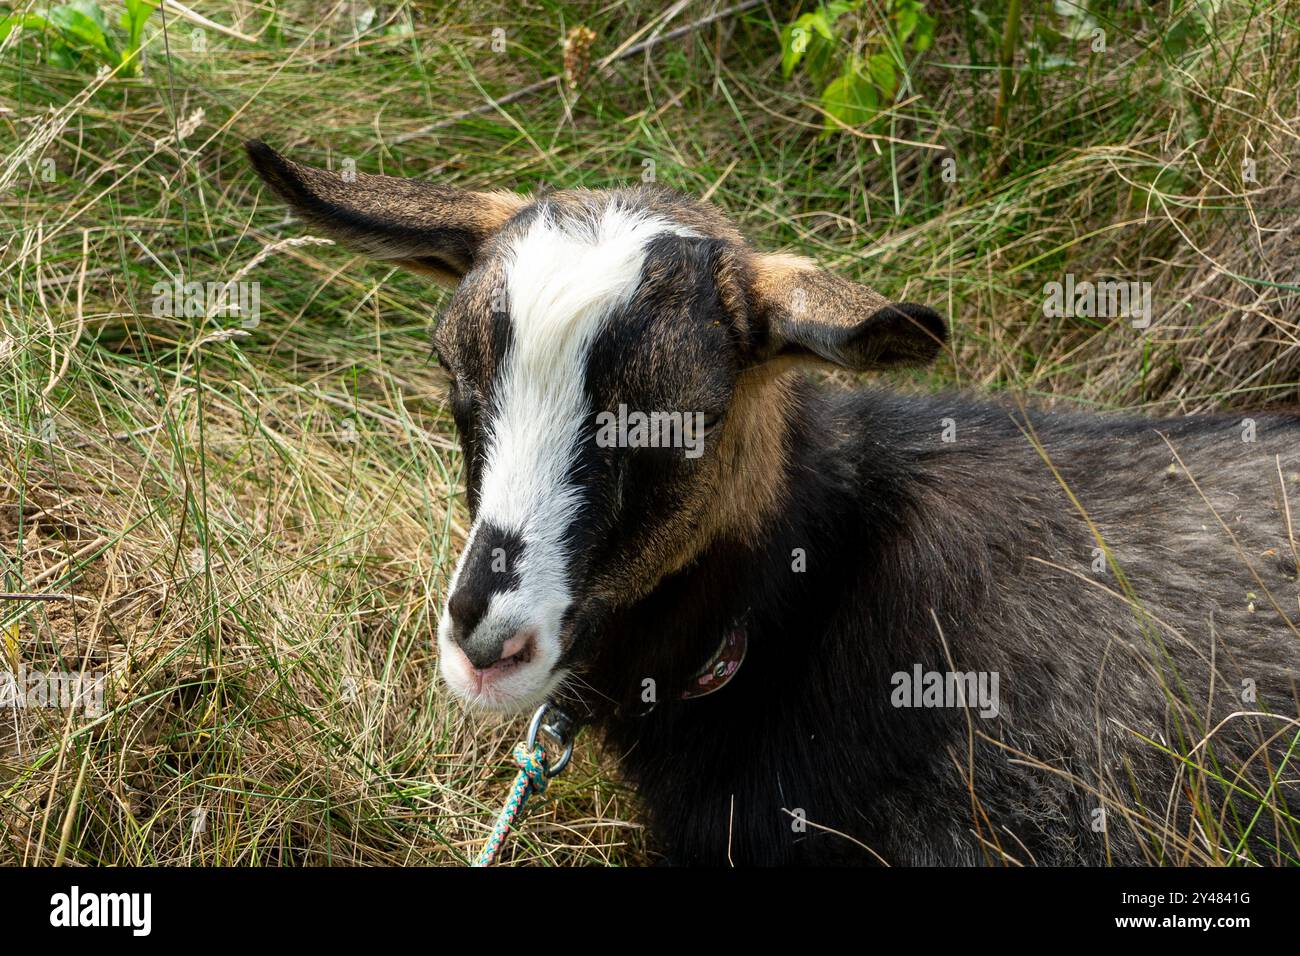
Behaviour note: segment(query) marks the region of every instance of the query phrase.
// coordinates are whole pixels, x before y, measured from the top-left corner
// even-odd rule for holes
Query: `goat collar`
[[[681,695],[681,699],[686,700],[707,696],[723,688],[735,675],[744,659],[747,648],[747,630],[742,622],[732,627],[724,636],[717,650],[707,664],[691,678],[687,688]]]

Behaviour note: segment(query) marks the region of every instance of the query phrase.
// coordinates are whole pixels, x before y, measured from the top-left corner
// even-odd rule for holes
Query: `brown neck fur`
[[[782,507],[786,491],[784,459],[792,369],[785,363],[768,363],[745,371],[739,377],[714,461],[716,470],[713,499],[705,502],[698,515],[697,531],[672,563],[671,573],[688,563],[715,541],[726,538],[745,544],[755,543]]]

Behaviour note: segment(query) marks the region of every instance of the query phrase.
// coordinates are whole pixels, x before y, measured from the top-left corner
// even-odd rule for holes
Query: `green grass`
[[[247,168],[239,142],[256,135],[299,159],[476,187],[615,186],[638,180],[651,160],[657,180],[713,199],[763,248],[799,250],[892,296],[932,303],[953,322],[954,349],[934,370],[895,379],[901,388],[968,387],[1081,405],[1181,412],[1295,401],[1300,368],[1297,328],[1298,11],[1290,0],[1224,0],[1208,41],[1182,52],[1167,46],[1168,5],[1106,19],[1107,52],[1075,48],[1076,67],[1037,74],[1018,63],[1005,128],[995,130],[1000,3],[984,24],[957,0],[929,5],[941,14],[935,46],[917,61],[883,134],[852,129],[823,139],[813,86],[779,78],[778,26],[761,5],[588,76],[577,92],[556,87],[429,132],[424,127],[563,70],[562,36],[577,24],[596,31],[595,59],[653,28],[670,4],[402,2],[381,6],[369,33],[356,35],[353,6],[289,1],[190,4],[248,41],[209,28],[199,51],[184,19],[153,17],[144,75],[100,77],[50,66],[41,35],[15,35],[0,53],[0,243],[0,591],[58,593],[63,601],[0,601],[0,631],[10,665],[108,671],[110,711],[97,721],[55,710],[0,713],[0,863],[159,864],[462,863],[489,829],[518,724],[466,717],[436,683],[433,635],[448,568],[465,532],[459,457],[427,339],[445,292],[332,247],[285,241],[303,235]],[[590,741],[510,845],[514,862],[633,864],[649,860],[634,799]],[[1067,272],[1153,281],[1157,316],[1144,334],[1119,321],[1045,318],[1042,284]],[[262,284],[260,324],[153,315],[151,287],[175,273],[207,282],[241,271]],[[860,45],[874,25],[869,9],[843,42]],[[1242,178],[1245,151],[1257,160],[1255,183]],[[956,160],[957,182],[943,180],[942,158]],[[506,52],[492,51],[492,29],[505,29]],[[670,26],[711,12],[691,5]]]

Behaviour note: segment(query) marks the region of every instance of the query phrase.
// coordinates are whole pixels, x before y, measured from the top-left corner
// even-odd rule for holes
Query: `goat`
[[[1297,860],[1297,766],[1297,573],[1291,502],[1300,497],[1300,420],[1289,414],[1159,420],[1025,408],[948,394],[924,397],[814,382],[800,367],[827,364],[857,373],[925,363],[945,347],[946,323],[931,308],[889,301],[800,257],[755,251],[715,207],[659,187],[555,191],[536,198],[357,173],[346,177],[295,163],[256,141],[247,147],[256,171],[310,225],[354,248],[456,286],[434,335],[464,456],[471,525],[437,629],[441,671],[449,687],[470,707],[520,713],[552,697],[600,732],[644,802],[655,846],[673,863],[1078,864]],[[679,447],[630,438],[626,410],[677,413]],[[620,408],[617,440],[597,440]]]

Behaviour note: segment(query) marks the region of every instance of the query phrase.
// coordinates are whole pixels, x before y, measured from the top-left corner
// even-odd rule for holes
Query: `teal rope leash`
[[[472,865],[476,867],[485,867],[493,864],[515,820],[523,811],[530,796],[544,794],[549,781],[544,749],[538,744],[530,751],[522,741],[514,747],[513,758],[519,769],[491,833]]]
[[[526,742],[521,742],[514,747],[512,757],[519,769],[491,832],[480,852],[471,865],[475,867],[485,867],[493,864],[517,818],[521,815],[530,796],[544,794],[550,779],[564,769],[572,755],[573,744],[570,738],[573,728],[572,720],[548,701],[538,708],[531,721]],[[540,729],[565,748],[560,759],[553,768],[549,767],[544,747],[536,741]],[[556,715],[550,722],[543,724],[543,719],[549,710]]]

